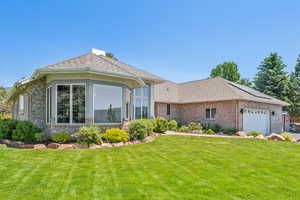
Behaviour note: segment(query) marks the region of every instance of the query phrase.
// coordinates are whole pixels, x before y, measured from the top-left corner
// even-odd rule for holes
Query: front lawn
[[[63,199],[131,199],[135,200],[142,199],[170,199],[215,199],[219,200],[234,199],[272,200],[277,199],[300,199],[300,145],[286,142],[273,142],[261,140],[249,139],[215,138],[186,136],[161,136],[151,143],[141,144],[103,149],[69,150],[25,150],[5,148],[0,148],[0,199]]]

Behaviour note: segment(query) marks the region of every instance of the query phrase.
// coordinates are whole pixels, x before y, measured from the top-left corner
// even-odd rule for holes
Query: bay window
[[[57,85],[57,123],[85,123],[85,85],[75,84],[69,85]]]
[[[122,89],[121,87],[105,85],[99,85],[95,84],[93,89],[94,97],[93,103],[94,109],[94,123],[121,123],[122,113]]]
[[[150,86],[148,85],[146,85],[142,88],[138,88],[134,89],[134,118],[137,119],[145,118],[149,118],[150,112],[149,106],[150,108]]]

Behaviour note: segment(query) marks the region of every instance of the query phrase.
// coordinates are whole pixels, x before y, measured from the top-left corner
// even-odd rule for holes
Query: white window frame
[[[24,103],[25,105],[24,98],[25,100],[24,95],[19,95],[18,104],[20,105],[18,106],[19,110],[18,108],[19,113],[24,113],[25,106]]]
[[[53,95],[52,86],[50,86],[46,88],[46,124],[51,124],[51,123],[53,116],[53,107],[52,109],[53,104],[52,99]],[[50,105],[48,105],[48,102],[47,101],[49,90],[51,93],[50,92],[51,96],[49,96],[49,101]],[[50,111],[51,113],[50,119],[48,119],[48,111]],[[50,110],[49,110],[49,106],[52,108],[51,112]],[[51,104],[52,102],[52,105]],[[50,116],[50,113],[49,114]]]
[[[86,122],[86,111],[87,107],[85,104],[85,119],[85,123],[73,123],[73,93],[72,91],[73,85],[83,85],[85,88],[85,103],[86,105],[87,104],[86,99],[87,99],[87,95],[86,84],[84,83],[80,83],[64,84],[66,83],[59,84],[59,83],[55,85],[56,92],[55,93],[55,112],[56,110],[55,117],[55,124],[58,125],[84,125]],[[61,85],[69,85],[70,87],[70,119],[69,123],[58,123],[57,120],[57,88]]]
[[[136,90],[133,90],[133,119],[136,119],[136,108],[135,110],[136,104],[136,97],[140,99],[141,101],[141,119],[143,119],[143,110],[144,100],[148,100],[148,114],[147,119],[149,119],[151,115],[151,107],[150,109],[151,105],[150,106],[151,102],[151,85],[149,84],[147,84],[149,91],[149,96],[147,97],[144,96],[144,87],[140,88],[141,90],[141,95],[137,96],[136,95]]]
[[[103,125],[101,126],[110,125],[118,125],[122,124],[123,118],[123,105],[124,91],[123,93],[124,88],[121,86],[117,86],[105,84],[93,84],[93,93],[92,108],[93,124],[96,125]],[[95,123],[95,108],[94,104],[95,100],[95,86],[96,86],[98,85],[102,86],[102,85],[106,86],[110,86],[117,87],[121,88],[121,122],[119,123]]]
[[[213,107],[214,108],[206,108],[205,111],[205,118],[208,120],[215,120],[216,119],[217,109]],[[214,119],[213,117],[212,119],[212,109],[215,109],[216,110],[215,115]],[[209,118],[206,117],[206,110],[209,109]]]

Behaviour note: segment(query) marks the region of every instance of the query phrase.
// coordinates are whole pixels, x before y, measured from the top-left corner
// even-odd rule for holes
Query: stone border
[[[138,144],[151,142],[155,140],[157,136],[161,135],[157,133],[152,134],[154,135],[149,136],[142,140],[135,140],[126,142],[114,143],[103,143],[100,145],[91,145],[89,148],[87,145],[83,145],[75,143],[65,144],[54,143],[44,144],[28,144],[23,142],[15,141],[4,139],[5,140],[0,140],[0,145],[14,148],[25,149],[34,149],[38,150],[49,149],[93,149],[108,148],[112,147],[125,146],[133,144]]]

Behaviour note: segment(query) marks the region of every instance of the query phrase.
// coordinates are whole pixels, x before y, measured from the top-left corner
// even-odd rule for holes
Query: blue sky
[[[0,12],[0,85],[11,86],[16,80],[29,75],[37,68],[86,53],[92,48],[96,48],[111,52],[120,60],[173,81],[178,82],[200,79],[208,77],[211,69],[216,65],[225,61],[233,61],[238,64],[242,77],[253,78],[260,62],[271,52],[279,52],[287,66],[286,71],[293,70],[296,58],[300,51],[300,1],[271,1],[267,0],[237,1],[190,0],[185,1],[167,0],[125,0],[113,1],[87,0],[75,1],[47,0],[15,1],[1,1]]]

